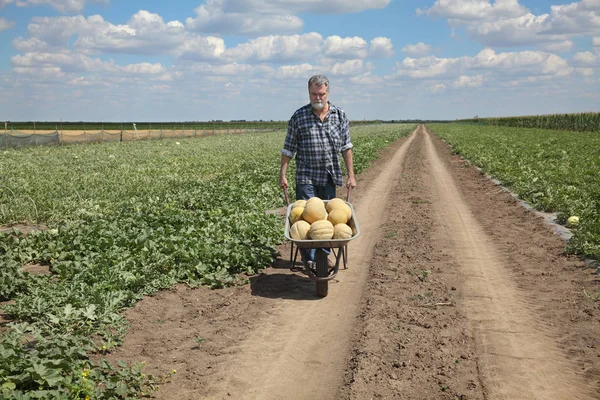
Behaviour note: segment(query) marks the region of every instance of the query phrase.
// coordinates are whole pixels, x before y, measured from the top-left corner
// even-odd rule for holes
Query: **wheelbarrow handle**
[[[289,206],[290,202],[289,201],[289,196],[287,190],[288,189],[282,188],[283,192],[284,192],[284,196],[286,204],[286,206]]]
[[[352,190],[351,186],[348,186],[347,188],[347,192],[346,201],[349,202],[350,202],[350,198],[351,190]]]

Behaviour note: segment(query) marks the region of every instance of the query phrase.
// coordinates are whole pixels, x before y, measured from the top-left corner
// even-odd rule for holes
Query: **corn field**
[[[585,132],[600,132],[600,112],[589,112],[587,113],[565,114],[556,114],[529,116],[501,117],[495,118],[479,118],[460,120],[456,122],[469,123],[475,123],[481,125],[506,126],[524,128],[552,129],[559,130]]]

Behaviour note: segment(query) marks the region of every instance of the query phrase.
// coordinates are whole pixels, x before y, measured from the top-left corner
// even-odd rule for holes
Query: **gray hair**
[[[308,87],[310,91],[310,88],[313,83],[314,84],[319,87],[323,85],[325,85],[327,89],[327,92],[329,92],[329,81],[327,77],[323,75],[315,75],[310,78],[308,82]]]

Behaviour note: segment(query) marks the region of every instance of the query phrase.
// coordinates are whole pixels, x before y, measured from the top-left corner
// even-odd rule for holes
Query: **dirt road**
[[[180,287],[144,300],[126,314],[133,325],[124,345],[112,358],[147,362],[149,371],[163,372],[176,368],[177,374],[155,396],[161,399],[359,399],[372,398],[429,399],[591,399],[600,397],[598,377],[600,309],[594,297],[600,290],[598,277],[578,259],[561,255],[564,244],[539,217],[519,207],[514,199],[451,153],[445,144],[421,127],[408,138],[395,143],[361,178],[352,199],[362,235],[349,244],[349,270],[341,270],[325,299],[315,296],[315,284],[302,274],[288,271],[289,248],[282,246],[283,259],[251,280],[249,286],[213,291]]]

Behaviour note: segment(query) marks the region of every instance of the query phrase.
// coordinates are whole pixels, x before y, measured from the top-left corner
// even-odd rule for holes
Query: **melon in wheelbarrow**
[[[353,236],[353,232],[352,228],[348,225],[344,223],[339,223],[334,226],[334,230],[333,239],[348,239],[352,237]]]
[[[309,234],[310,239],[315,240],[327,240],[332,238],[334,233],[334,226],[330,221],[326,220],[319,220],[312,223],[310,227]]]
[[[307,240],[309,237],[309,232],[311,225],[307,222],[303,220],[299,220],[292,225],[290,229],[290,236],[295,240]]]
[[[306,221],[311,224],[319,220],[325,220],[327,217],[327,212],[324,204],[322,200],[318,199],[315,201],[310,201],[314,198],[311,198],[306,204],[303,210],[302,219]]]

